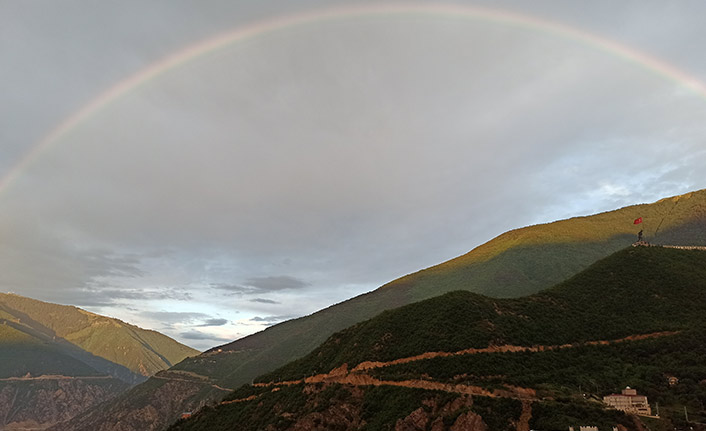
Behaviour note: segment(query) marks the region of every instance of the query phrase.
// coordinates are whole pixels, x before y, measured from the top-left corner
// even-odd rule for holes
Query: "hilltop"
[[[170,430],[225,430],[237,423],[241,429],[447,429],[474,424],[476,430],[561,429],[586,423],[631,430],[642,429],[639,419],[603,409],[597,398],[629,385],[638,388],[662,406],[662,419],[655,427],[681,425],[681,406],[690,406],[692,420],[703,420],[706,392],[702,383],[706,377],[706,367],[700,359],[706,351],[706,251],[679,250],[656,247],[629,247],[604,259],[554,287],[523,298],[497,299],[461,290],[395,309],[336,333],[308,355],[258,379],[254,384],[241,387],[215,408],[207,408],[189,420],[177,422]],[[681,383],[670,388],[667,376],[677,376]]]
[[[463,290],[492,297],[517,297],[531,294],[550,287],[580,272],[593,263],[633,243],[640,227],[644,229],[647,240],[653,243],[681,245],[706,245],[706,189],[649,204],[635,205],[613,211],[517,229],[507,232],[457,258],[393,281],[375,290],[307,316],[281,323],[258,333],[210,350],[199,356],[185,360],[170,369],[169,373],[183,373],[170,380],[168,374],[137,387],[111,405],[87,413],[63,429],[111,429],[110,424],[121,418],[125,430],[159,430],[177,418],[181,411],[195,410],[210,400],[219,399],[226,392],[217,388],[234,388],[309,353],[335,332],[375,316],[384,311],[456,290]],[[156,421],[145,421],[139,413],[148,406],[157,410]],[[643,217],[643,224],[637,228],[631,223],[638,217]],[[184,379],[183,372],[202,377]],[[167,399],[171,409],[163,408]]]
[[[114,397],[136,383],[144,381],[148,376],[198,352],[154,331],[145,330],[118,320],[88,312],[75,307],[47,303],[12,294],[0,294],[0,429],[42,429],[52,424],[67,420],[89,408]]]

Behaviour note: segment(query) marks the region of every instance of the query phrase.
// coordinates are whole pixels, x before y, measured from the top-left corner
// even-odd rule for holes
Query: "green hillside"
[[[510,298],[534,293],[552,286],[578,273],[596,261],[630,245],[636,238],[637,231],[642,227],[648,242],[681,245],[706,245],[706,189],[681,196],[661,200],[652,204],[636,205],[605,213],[517,229],[501,235],[458,258],[398,279],[372,291],[302,318],[287,321],[179,363],[172,370],[186,371],[204,376],[213,384],[233,388],[309,353],[335,332],[375,316],[384,311],[455,290],[464,290],[489,296]],[[122,416],[146,407],[158,408],[150,397],[151,386],[138,387],[134,391],[143,391],[139,399],[151,400],[144,404],[124,400],[120,409],[109,408],[93,414],[93,425],[113,421]],[[162,408],[164,420],[145,428],[125,428],[158,430],[179,415]],[[173,402],[187,411],[197,402],[192,398],[175,394]],[[644,223],[635,227],[632,220],[643,217]]]
[[[168,368],[189,356],[197,355],[197,351],[154,331],[145,330],[118,320],[90,313],[75,307],[47,303],[11,294],[0,294],[0,320],[12,323],[21,331],[31,333],[33,336],[64,344],[67,349],[78,348],[95,356],[119,365],[140,376],[147,376]],[[0,346],[4,342],[4,338],[0,338]]]
[[[574,277],[550,289],[519,299],[496,299],[461,290],[392,310],[335,334],[308,355],[256,380],[265,386],[243,386],[226,399],[239,401],[204,410],[193,418],[174,425],[173,430],[224,430],[236,423],[243,429],[297,429],[313,420],[330,421],[345,407],[351,415],[338,429],[392,429],[415,412],[417,424],[425,418],[425,426],[416,429],[430,429],[434,421],[442,421],[445,430],[470,411],[493,430],[520,429],[519,422],[526,429],[564,429],[591,421],[607,430],[619,424],[629,430],[640,430],[634,418],[612,411],[604,411],[598,397],[631,385],[662,405],[662,420],[654,426],[682,426],[681,408],[687,407],[693,420],[706,420],[706,365],[702,360],[706,347],[706,251],[680,250],[657,247],[630,247],[601,260]],[[396,393],[394,403],[377,393],[388,387]],[[669,387],[667,376],[679,377],[679,385]]]

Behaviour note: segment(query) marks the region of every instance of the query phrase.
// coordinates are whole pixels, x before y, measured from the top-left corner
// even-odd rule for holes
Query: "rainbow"
[[[20,159],[0,180],[0,194],[6,190],[36,159],[64,136],[110,104],[130,92],[171,70],[220,49],[260,36],[296,27],[320,22],[376,16],[394,16],[417,15],[464,19],[482,21],[540,32],[556,37],[570,40],[617,57],[664,78],[675,82],[697,95],[706,99],[706,84],[672,65],[622,44],[570,26],[536,17],[503,10],[471,6],[435,4],[394,4],[376,5],[367,5],[340,7],[318,10],[269,19],[248,25],[189,46],[152,64],[121,81],[93,99],[54,128],[29,150]]]

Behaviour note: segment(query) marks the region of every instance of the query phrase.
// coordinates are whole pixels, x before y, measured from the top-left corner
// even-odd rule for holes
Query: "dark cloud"
[[[245,293],[251,293],[253,289],[249,288],[245,286],[232,284],[222,283],[211,283],[210,287],[215,289],[222,290],[227,292],[240,294]]]
[[[249,302],[253,302],[267,304],[280,304],[280,302],[274,300],[263,298],[254,298],[249,300],[251,301]]]
[[[206,319],[203,323],[195,326],[200,327],[221,326],[228,324],[229,322],[227,319],[217,318]]]
[[[248,279],[244,283],[246,286],[254,288],[259,291],[267,292],[270,291],[291,290],[300,289],[310,286],[310,284],[294,277],[288,276],[268,276],[266,277],[256,277]]]
[[[246,280],[241,284],[211,284],[210,286],[213,288],[239,294],[253,294],[273,292],[289,290],[300,290],[312,285],[298,278],[286,275],[276,276],[254,277]],[[260,298],[251,299],[252,302],[273,303]]]

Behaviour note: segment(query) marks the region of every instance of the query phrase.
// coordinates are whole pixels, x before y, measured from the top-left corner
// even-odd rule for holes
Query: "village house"
[[[638,395],[636,390],[629,387],[629,386],[622,390],[621,394],[614,394],[608,395],[603,398],[603,402],[610,407],[628,413],[651,416],[651,409],[646,396],[642,395]]]

